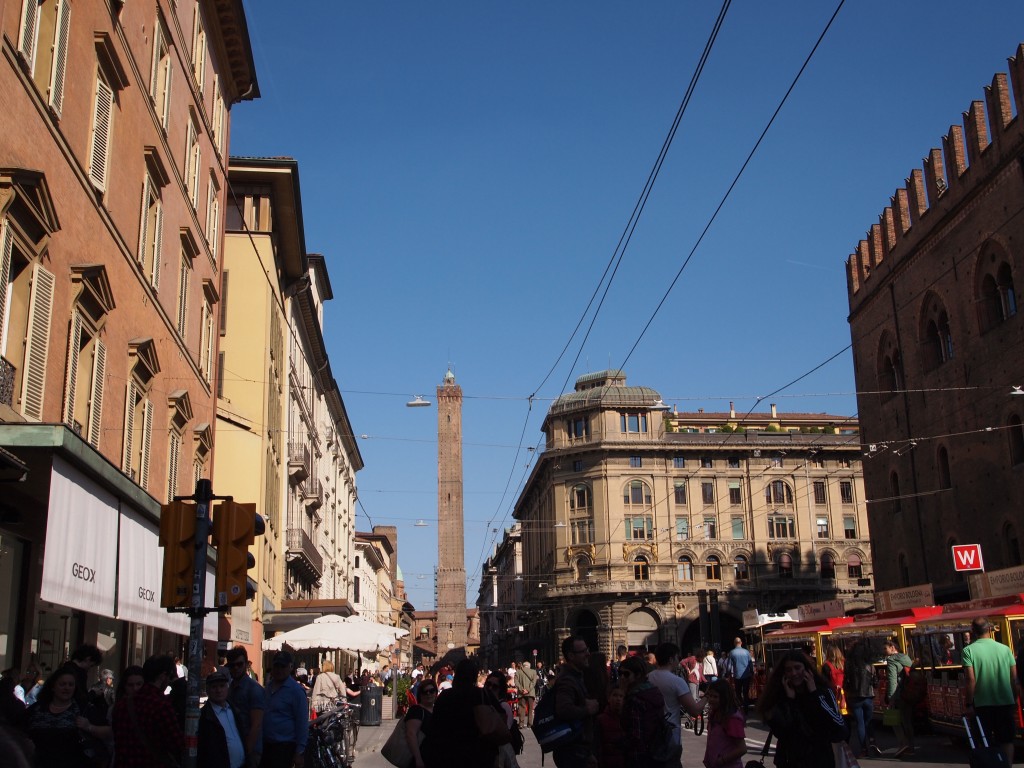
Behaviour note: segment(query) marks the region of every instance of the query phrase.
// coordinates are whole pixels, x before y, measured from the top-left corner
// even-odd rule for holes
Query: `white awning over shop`
[[[163,551],[159,544],[157,525],[143,519],[140,514],[127,507],[121,519],[120,541],[119,586],[117,611],[119,619],[139,623],[186,636],[189,631],[188,616],[178,613],[170,613],[160,606],[163,559]]]
[[[114,617],[118,548],[118,503],[115,497],[102,489],[59,457],[53,456],[47,526],[40,597],[46,601],[109,617]]]

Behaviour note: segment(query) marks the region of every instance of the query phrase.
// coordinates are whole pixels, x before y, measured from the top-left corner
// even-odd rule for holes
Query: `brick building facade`
[[[1017,396],[1015,386],[1024,383],[1024,328],[1016,285],[1024,271],[1024,165],[1020,162],[1024,148],[1024,45],[1009,60],[1009,76],[1000,72],[954,126],[896,192],[846,264],[859,415],[866,452],[864,467],[877,586],[884,589],[931,582],[939,600],[967,598],[966,581],[952,570],[951,545],[980,543],[988,570],[1021,564],[1024,518],[1019,501],[1024,493],[1024,396]]]

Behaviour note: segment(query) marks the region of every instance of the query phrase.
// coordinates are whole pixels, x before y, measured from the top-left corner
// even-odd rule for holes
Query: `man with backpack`
[[[552,753],[556,768],[593,768],[598,764],[592,748],[593,722],[599,708],[597,700],[588,697],[582,674],[589,666],[590,651],[584,638],[579,636],[570,636],[563,641],[561,649],[565,662],[544,700],[553,700],[554,721],[571,724],[573,736],[568,742],[554,747]],[[539,725],[542,712],[538,710],[535,720],[535,726]]]

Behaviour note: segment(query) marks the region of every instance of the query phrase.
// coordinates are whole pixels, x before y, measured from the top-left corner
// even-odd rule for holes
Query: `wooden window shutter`
[[[224,395],[224,389],[223,387],[224,383],[225,361],[225,352],[221,351],[218,355],[217,386],[216,384],[217,396],[222,398]]]
[[[164,83],[163,98],[161,118],[161,124],[166,133],[169,126],[170,105],[172,77],[173,69],[171,56],[168,54],[164,66]]]
[[[154,26],[154,33],[153,56],[151,65],[150,94],[153,104],[157,106],[159,82],[161,66],[163,59],[162,53],[163,43],[163,34],[162,27],[158,19]]]
[[[134,423],[137,389],[134,381],[130,380],[127,386],[124,428],[124,443],[122,463],[122,471],[130,476],[132,471],[134,436]]]
[[[201,181],[200,176],[201,170],[201,148],[196,131],[194,129],[193,133],[194,143],[192,153],[191,187],[192,195],[192,205],[194,209],[198,211],[198,204],[200,197],[200,191]]]
[[[192,163],[192,154],[195,141],[195,125],[190,119],[187,124],[186,133],[186,148],[184,170],[184,175],[190,195],[192,191],[191,186],[192,177],[191,173]]]
[[[144,182],[141,209],[139,242],[137,259],[139,263],[144,265],[147,250],[148,242],[149,211],[151,202],[151,196],[152,182],[148,172],[144,178]]]
[[[98,190],[105,191],[110,151],[111,127],[113,115],[113,90],[105,81],[101,75],[97,73],[93,132],[91,149],[90,178]]]
[[[180,267],[177,321],[177,328],[180,335],[184,338],[186,334],[187,316],[187,304],[189,284],[190,270],[187,258],[183,258]]]
[[[210,244],[211,249],[214,260],[216,261],[218,254],[219,226],[219,199],[216,190],[214,190],[212,224],[212,234]]]
[[[227,312],[228,290],[228,282],[229,272],[225,269],[221,275],[220,307],[219,324],[219,331],[220,335],[225,335],[227,328]]]
[[[4,335],[4,321],[6,316],[7,288],[10,278],[10,272],[13,250],[13,233],[7,220],[3,219],[0,223],[0,344]]]
[[[153,406],[150,400],[146,399],[143,406],[143,424],[141,454],[140,475],[139,484],[143,489],[147,489],[149,484],[149,477],[151,462],[151,452],[153,421]]]
[[[197,457],[193,463],[193,469],[192,486],[195,487],[200,479],[202,479],[203,469],[203,462]]]
[[[78,370],[83,323],[81,313],[75,308],[71,316],[68,344],[68,350],[66,372],[65,395],[63,415],[63,422],[69,426],[74,427],[74,415],[77,388]]]
[[[98,449],[102,432],[102,410],[105,381],[105,363],[106,353],[105,344],[97,337],[95,344],[91,393],[89,405],[89,417],[88,442]]]
[[[178,477],[178,468],[181,439],[177,433],[172,431],[170,435],[169,444],[167,491],[167,501],[171,502],[177,493]]]
[[[42,421],[48,349],[55,287],[55,278],[53,274],[37,263],[34,267],[30,295],[28,329],[26,336],[24,375],[22,387],[22,414],[31,419],[38,421]]]
[[[25,58],[29,66],[30,73],[34,72],[36,41],[36,36],[39,14],[39,0],[24,0],[19,50]]]
[[[61,115],[66,71],[71,4],[69,0],[59,0],[58,15],[54,41],[54,49],[53,62],[49,92],[49,104],[59,119]]]
[[[163,216],[162,201],[158,198],[156,201],[156,210],[155,231],[153,235],[153,261],[151,275],[151,281],[154,289],[158,289],[159,287],[161,264],[162,240]]]

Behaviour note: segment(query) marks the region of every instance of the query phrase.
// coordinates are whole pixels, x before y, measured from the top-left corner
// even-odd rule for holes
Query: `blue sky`
[[[717,3],[656,0],[413,2],[326,0],[291,3],[245,0],[262,98],[233,108],[231,154],[294,157],[299,161],[307,248],[325,254],[335,297],[325,308],[325,337],[366,466],[358,476],[360,530],[373,523],[399,525],[399,557],[410,599],[417,608],[432,608],[436,541],[436,410],[403,407],[417,393],[431,399],[450,362],[464,391],[466,561],[470,605],[475,601],[480,565],[507,524],[550,402],[584,372],[625,365],[630,383],[652,387],[681,410],[749,409],[763,397],[830,358],[850,343],[844,262],[898,187],[1005,65],[1024,37],[1024,3],[848,0],[731,196],[630,359],[628,354],[835,9],[834,2],[738,0],[732,4],[635,233],[582,352],[578,337],[544,383],[606,268],[663,143],[720,9]],[[856,414],[851,354],[847,353],[772,399],[785,411]]]

